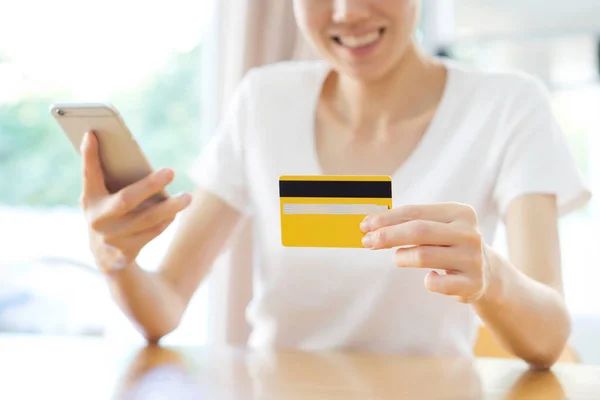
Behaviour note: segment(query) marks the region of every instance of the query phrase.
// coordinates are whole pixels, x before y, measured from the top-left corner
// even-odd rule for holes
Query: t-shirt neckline
[[[436,154],[438,149],[434,148],[441,146],[441,139],[440,135],[444,132],[441,126],[450,103],[455,82],[455,72],[450,64],[440,59],[447,71],[447,77],[441,100],[428,127],[416,146],[405,161],[394,171],[389,175],[394,182],[401,181],[406,183],[410,182],[411,178],[419,175],[418,169],[423,162],[431,162],[431,157],[423,158],[426,155]],[[332,71],[332,67],[326,61],[320,61],[320,68],[315,89],[311,96],[312,103],[310,109],[310,114],[308,118],[309,125],[307,129],[311,159],[316,175],[325,175],[319,159],[316,147],[316,123],[317,109],[324,84],[327,78]]]

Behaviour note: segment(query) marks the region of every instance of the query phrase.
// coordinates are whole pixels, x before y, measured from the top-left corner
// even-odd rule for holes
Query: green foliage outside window
[[[81,188],[80,159],[48,111],[49,105],[58,98],[48,96],[27,98],[12,104],[0,104],[0,204],[26,206],[76,206]],[[185,171],[199,150],[200,138],[200,107],[201,48],[199,46],[187,53],[174,55],[159,73],[135,91],[120,93],[110,100],[119,110],[152,164],[155,168],[168,167],[174,168],[178,176],[168,189],[171,193],[192,189],[192,184],[185,175]]]

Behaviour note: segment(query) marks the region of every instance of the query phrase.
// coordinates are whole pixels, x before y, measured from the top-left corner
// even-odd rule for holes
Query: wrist
[[[133,272],[139,268],[135,260],[131,261],[129,260],[125,260],[117,262],[108,262],[105,261],[98,263],[99,269],[101,273],[105,278],[110,279],[117,279],[129,275]]]
[[[514,268],[510,262],[504,257],[498,253],[488,245],[484,244],[483,252],[484,258],[483,275],[484,273],[484,290],[482,296],[476,303],[481,304],[489,304],[500,305],[506,303],[509,298],[509,291],[510,283],[514,278]]]
[[[103,245],[96,253],[96,262],[102,274],[109,277],[132,268],[135,263],[135,257],[128,256],[124,251],[114,246],[106,244]]]
[[[103,275],[109,279],[118,279],[122,277],[127,276],[137,271],[140,267],[134,262],[127,263],[111,266],[108,268],[103,269]]]

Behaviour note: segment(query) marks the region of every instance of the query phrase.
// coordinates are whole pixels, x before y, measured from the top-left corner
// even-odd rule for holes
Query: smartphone
[[[106,187],[110,193],[115,193],[128,186],[144,178],[153,172],[151,165],[115,107],[106,103],[55,103],[50,106],[50,111],[78,153],[85,133],[92,131],[98,139],[99,147],[99,154],[105,178]],[[164,200],[168,197],[167,191],[160,191],[144,202],[144,206]]]

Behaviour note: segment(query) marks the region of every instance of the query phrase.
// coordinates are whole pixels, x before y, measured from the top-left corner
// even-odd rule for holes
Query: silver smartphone
[[[115,193],[123,188],[144,178],[153,172],[151,165],[115,107],[106,103],[70,103],[66,102],[52,104],[49,110],[58,123],[78,153],[85,132],[93,131],[99,142],[99,154],[105,177],[106,186],[110,193]],[[151,197],[149,203],[165,200],[168,196],[165,190]]]

